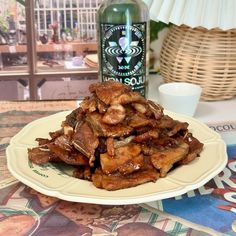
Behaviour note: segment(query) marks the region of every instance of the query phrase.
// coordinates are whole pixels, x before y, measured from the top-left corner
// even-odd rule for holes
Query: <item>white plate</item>
[[[169,112],[164,112],[175,119],[188,122],[190,124],[189,129],[200,141],[204,143],[204,149],[199,157],[189,164],[178,168],[167,175],[167,177],[158,179],[155,183],[149,183],[126,189],[114,191],[108,191],[96,188],[91,182],[74,178],[66,174],[67,170],[63,170],[50,163],[42,166],[35,165],[28,159],[27,152],[27,148],[36,146],[35,138],[40,137],[48,137],[49,132],[59,129],[61,122],[70,111],[67,111],[36,120],[30,123],[26,126],[16,135],[12,139],[7,149],[7,159],[8,167],[13,176],[25,184],[42,193],[51,196],[70,201],[111,205],[134,204],[148,202],[177,196],[199,187],[203,185],[220,172],[225,166],[227,162],[226,145],[217,133],[212,130],[202,123],[195,119],[185,116]]]

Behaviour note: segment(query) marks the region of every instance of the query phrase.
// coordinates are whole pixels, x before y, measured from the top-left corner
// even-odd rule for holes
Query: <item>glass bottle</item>
[[[99,63],[99,71],[100,81],[116,80],[131,86],[134,91],[138,91],[145,97],[147,97],[148,81],[148,61],[149,39],[149,10],[145,3],[140,0],[104,0],[101,4],[97,14],[98,30],[98,41]]]

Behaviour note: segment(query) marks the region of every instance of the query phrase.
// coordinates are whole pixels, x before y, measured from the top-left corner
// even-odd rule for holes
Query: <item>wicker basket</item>
[[[209,30],[202,28],[190,28],[186,26],[172,26],[163,44],[160,61],[161,65],[161,73],[165,82],[189,82],[201,85],[203,89],[202,98],[204,100],[216,100],[229,99],[236,95],[236,29],[225,31],[218,29]]]

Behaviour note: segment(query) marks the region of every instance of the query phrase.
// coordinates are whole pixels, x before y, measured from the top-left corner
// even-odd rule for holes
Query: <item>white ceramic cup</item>
[[[164,109],[178,113],[185,114],[183,115],[193,116],[195,112],[201,95],[202,89],[200,86],[195,84],[183,82],[172,82],[170,83],[166,83],[159,86],[159,100],[160,104],[164,107]]]

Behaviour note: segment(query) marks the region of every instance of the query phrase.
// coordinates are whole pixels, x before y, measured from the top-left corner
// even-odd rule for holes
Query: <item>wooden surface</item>
[[[72,42],[57,44],[37,44],[37,52],[57,52],[75,51],[78,55],[82,53],[86,50],[95,51],[97,50],[97,43],[95,42],[84,42],[72,41]],[[17,45],[13,46],[5,45],[0,45],[0,53],[26,53],[27,51],[27,46],[25,45]]]

